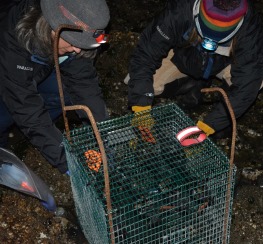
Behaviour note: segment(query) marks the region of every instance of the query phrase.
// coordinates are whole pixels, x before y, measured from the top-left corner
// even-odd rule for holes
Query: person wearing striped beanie
[[[203,0],[197,3],[201,6],[197,7],[198,12],[195,16],[195,22],[198,32],[203,39],[202,46],[209,51],[215,51],[218,45],[218,44],[227,42],[234,36],[242,25],[248,6],[247,1],[235,0],[236,1],[216,0],[212,1],[208,0]]]
[[[216,78],[222,80],[222,87],[226,87],[226,91],[237,119],[246,112],[256,99],[260,89],[262,88],[263,74],[263,24],[260,15],[255,9],[252,0],[168,0],[164,10],[145,28],[133,53],[130,60],[129,73],[124,81],[128,86],[128,104],[135,113],[136,121],[140,121],[136,115],[145,110],[148,110],[147,115],[150,122],[149,130],[154,126],[154,121],[150,118],[153,101],[156,96],[174,98],[178,101],[182,101],[191,108],[197,105],[202,101],[201,88],[209,87]],[[232,124],[226,105],[222,102],[215,105],[211,112],[197,122],[195,131],[204,133],[206,137],[213,134],[218,135]],[[178,100],[179,95],[184,99]]]

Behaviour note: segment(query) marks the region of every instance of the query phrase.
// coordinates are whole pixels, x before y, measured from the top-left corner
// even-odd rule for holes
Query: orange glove
[[[132,109],[133,112],[134,110],[134,116],[131,122],[131,125],[136,127],[140,130],[142,137],[144,141],[152,143],[156,143],[156,141],[152,134],[150,130],[151,130],[155,123],[154,119],[152,117],[150,112],[151,106],[133,106]]]

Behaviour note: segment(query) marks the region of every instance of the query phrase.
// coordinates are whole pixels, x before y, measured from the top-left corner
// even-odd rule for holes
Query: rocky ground
[[[56,214],[47,212],[41,205],[38,200],[19,193],[4,187],[0,187],[0,243],[70,243],[87,243],[80,229],[75,213],[69,177],[61,174],[50,166],[37,150],[31,146],[15,127],[13,131],[14,137],[10,139],[10,148],[38,175],[50,186],[59,207]],[[238,120],[235,154],[235,164],[237,168],[237,174],[232,217],[231,234],[231,244],[258,244],[263,243],[263,179],[263,165],[262,142],[263,126],[262,122],[263,114],[263,94],[261,93],[256,101],[244,117]],[[136,44],[140,32],[155,14],[161,10],[166,0],[144,0],[140,1],[134,0],[127,1],[121,0],[108,0],[111,11],[112,20],[110,25],[111,37],[110,44],[100,56],[97,62],[98,72],[101,78],[101,83],[111,117],[117,117],[128,113],[127,106],[127,88],[122,82],[127,73],[128,61],[131,53]],[[204,116],[210,108],[214,98],[206,95],[205,102],[198,110],[185,112],[195,121],[199,116]],[[218,146],[229,155],[231,139],[214,140]],[[263,10],[263,1],[256,1],[257,7]],[[172,101],[160,98],[156,103],[167,103]],[[59,120],[57,124],[59,128],[64,129],[63,121]]]

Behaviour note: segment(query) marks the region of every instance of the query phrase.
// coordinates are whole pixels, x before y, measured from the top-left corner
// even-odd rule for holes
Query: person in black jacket
[[[262,21],[259,14],[255,10],[249,0],[170,0],[164,10],[142,33],[138,44],[130,60],[129,73],[125,80],[128,85],[128,102],[133,111],[137,112],[151,109],[152,103],[155,96],[164,93],[168,90],[175,95],[191,93],[197,85],[200,93],[200,88],[209,86],[211,78],[217,77],[229,85],[228,96],[237,118],[244,114],[255,100],[262,86],[263,74],[263,36]],[[216,105],[212,111],[202,121],[198,121],[197,127],[208,135],[218,132],[232,124],[227,109],[222,102]],[[191,77],[187,79],[182,77]]]
[[[63,29],[58,44],[60,67],[64,89],[67,96],[66,103],[89,106],[97,122],[107,119],[108,114],[98,82],[98,78],[94,64],[97,47],[108,40],[104,30],[108,24],[110,16],[108,7],[105,0],[80,0],[74,1],[66,0],[62,1],[56,0],[14,0],[0,9],[0,25],[1,29],[0,36],[0,114],[0,141],[2,148],[6,142],[5,137],[11,124],[15,123],[32,143],[53,166],[57,167],[60,172],[64,174],[68,170],[64,148],[62,144],[62,133],[55,125],[52,120],[58,117],[61,113],[61,109],[57,83],[54,73],[54,52],[53,47],[55,31],[62,24],[74,25],[82,28],[82,30]],[[84,121],[88,120],[84,111],[79,111],[78,115]]]

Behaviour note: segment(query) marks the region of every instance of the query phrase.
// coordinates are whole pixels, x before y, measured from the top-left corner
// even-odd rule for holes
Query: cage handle
[[[226,204],[224,220],[225,219],[224,225],[223,236],[223,243],[226,244],[227,242],[227,235],[229,216],[229,209],[227,205],[228,202],[230,202],[231,192],[231,177],[233,172],[234,162],[235,147],[236,139],[236,120],[232,106],[226,93],[222,88],[214,87],[212,88],[207,88],[201,89],[201,92],[205,93],[216,92],[220,92],[222,95],[224,99],[231,117],[232,123],[232,139],[231,143],[230,160],[230,168],[228,176],[228,180],[226,198]]]
[[[95,135],[102,156],[103,170],[105,182],[105,191],[107,207],[108,216],[109,220],[110,232],[111,243],[114,244],[115,242],[113,223],[112,212],[112,208],[110,192],[110,183],[108,169],[107,156],[106,158],[105,148],[95,120],[93,115],[90,109],[86,105],[81,105],[65,106],[65,103],[62,82],[61,75],[59,65],[58,43],[62,29],[69,29],[78,31],[82,31],[82,28],[73,25],[69,25],[63,24],[58,27],[55,32],[54,41],[54,57],[56,74],[58,85],[62,111],[65,127],[67,139],[70,141],[71,140],[68,120],[66,115],[66,111],[77,110],[83,110],[86,112],[89,119]]]

